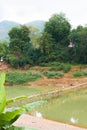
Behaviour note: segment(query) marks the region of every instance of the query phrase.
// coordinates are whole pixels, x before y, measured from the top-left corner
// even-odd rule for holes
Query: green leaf
[[[6,109],[8,110],[4,111],[4,113],[0,114],[0,127],[3,128],[4,127],[5,128],[9,127],[12,123],[16,121],[20,115],[21,114],[23,113],[23,109],[19,108],[9,108],[11,109]]]
[[[36,102],[30,103],[21,107],[15,108],[16,107],[6,109],[1,115],[0,113],[0,127],[3,128],[7,128],[13,124],[13,122],[14,122],[18,119],[20,115],[27,112],[28,111],[29,111],[35,107],[44,103],[46,101],[38,101]]]
[[[6,94],[4,86],[5,78],[5,73],[1,73],[0,76],[0,113],[2,113],[5,107],[6,103]]]

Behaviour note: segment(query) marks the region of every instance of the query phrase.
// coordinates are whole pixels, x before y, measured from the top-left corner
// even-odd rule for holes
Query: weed
[[[87,77],[87,71],[77,71],[79,72],[74,72],[73,75],[75,77]]]
[[[13,85],[14,84],[22,84],[28,82],[34,81],[40,79],[42,77],[39,73],[35,72],[21,72],[23,73],[19,72],[9,72],[8,74],[7,72],[6,82],[8,82]]]
[[[50,71],[46,71],[48,72],[44,72],[44,75],[49,78],[59,78],[63,76],[65,74],[61,72]]]

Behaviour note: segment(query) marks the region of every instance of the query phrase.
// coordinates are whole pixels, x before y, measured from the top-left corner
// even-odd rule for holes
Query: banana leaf
[[[45,101],[39,101],[31,103],[30,103],[21,107],[17,107],[15,108],[16,107],[6,109],[3,113],[0,114],[0,127],[5,129],[6,128],[7,128],[13,124],[20,116],[20,115],[29,111],[39,105],[43,104]]]
[[[4,111],[6,104],[6,94],[4,86],[5,78],[5,73],[4,72],[0,74],[0,114]]]

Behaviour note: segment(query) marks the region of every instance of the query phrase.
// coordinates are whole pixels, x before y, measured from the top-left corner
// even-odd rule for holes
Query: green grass
[[[29,82],[35,81],[42,78],[42,76],[37,72],[27,72],[29,71],[23,72],[16,71],[12,72],[8,72],[6,75],[6,82],[10,83],[12,85],[17,84],[21,84]]]
[[[48,71],[43,73],[47,78],[59,78],[63,76],[65,74],[62,72],[58,72],[52,71]]]
[[[41,65],[43,66],[51,68],[50,69],[50,71],[61,71],[61,70],[65,73],[69,72],[70,71],[72,66],[70,65],[72,64],[66,63],[55,62],[51,62],[49,63],[45,63]]]
[[[81,126],[87,127],[87,89],[83,89],[83,90],[72,92],[68,94],[65,94],[61,93],[63,94],[59,97],[58,98],[49,100],[47,104],[45,104],[34,110],[33,111],[32,113],[35,113],[33,112],[38,111],[42,113],[43,117],[48,119],[64,122],[66,123],[73,124]],[[72,123],[71,120],[71,118],[75,118],[74,119],[78,121],[76,123]]]

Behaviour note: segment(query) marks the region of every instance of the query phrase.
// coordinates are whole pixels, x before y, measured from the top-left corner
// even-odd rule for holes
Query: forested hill
[[[30,25],[37,27],[40,31],[41,33],[43,31],[44,27],[45,21],[39,20],[35,21],[34,21],[24,24],[27,26],[32,26]]]
[[[8,41],[9,39],[8,33],[11,29],[11,28],[16,26],[17,27],[18,27],[22,24],[11,21],[6,21],[8,20],[0,22],[0,41]],[[43,29],[44,27],[44,23],[46,22],[39,20],[35,21],[34,21],[27,23],[24,24],[27,26],[33,26],[37,27],[40,31],[40,33]]]
[[[7,40],[5,41],[9,40],[8,32],[10,31],[12,27],[17,26],[17,27],[21,25],[20,24],[15,22],[9,21],[3,21],[1,22],[0,23],[0,41]]]

